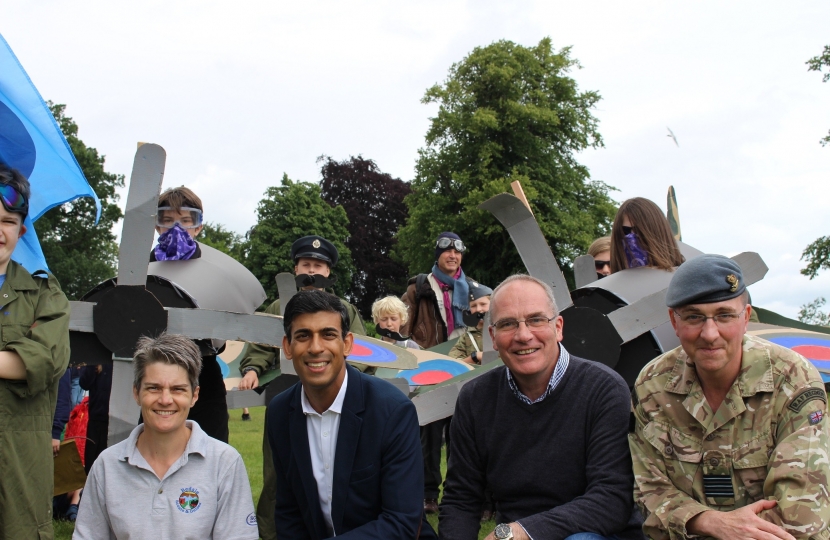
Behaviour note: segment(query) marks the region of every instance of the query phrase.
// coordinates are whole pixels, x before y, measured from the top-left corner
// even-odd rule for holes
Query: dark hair
[[[158,207],[170,207],[177,211],[182,207],[186,207],[195,208],[203,211],[202,201],[192,190],[183,186],[178,187],[165,190],[159,197],[158,202]]]
[[[133,359],[134,375],[134,386],[137,392],[140,391],[140,386],[145,374],[147,366],[154,363],[161,363],[180,366],[187,372],[192,392],[198,385],[198,380],[202,367],[202,360],[199,348],[191,339],[183,335],[163,333],[155,338],[142,336],[137,343]]]
[[[0,184],[4,184],[13,187],[19,194],[23,196],[27,203],[30,202],[31,190],[29,180],[21,173],[16,169],[10,167],[0,160]],[[25,218],[28,212],[27,211],[15,211],[15,213],[19,213]]]
[[[349,332],[350,324],[348,312],[339,298],[334,295],[319,289],[312,290],[302,290],[297,292],[291,299],[286,306],[283,317],[284,333],[290,343],[291,341],[291,326],[294,318],[299,315],[323,312],[339,313],[341,320],[341,325],[342,337],[345,338]]]
[[[612,229],[611,240],[611,273],[620,271],[629,267],[623,246],[624,240],[624,234],[622,229],[623,217],[627,216],[635,229],[639,245],[648,253],[648,266],[665,270],[669,270],[683,263],[684,259],[678,247],[666,217],[655,203],[642,197],[636,197],[623,202],[616,215]]]

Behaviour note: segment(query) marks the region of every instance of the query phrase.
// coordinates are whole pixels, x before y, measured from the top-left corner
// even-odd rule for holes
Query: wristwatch
[[[471,359],[472,359],[474,363],[479,363],[477,356],[477,351],[473,351],[471,355]]]
[[[514,538],[512,530],[509,524],[504,523],[497,525],[494,531],[494,535],[495,539],[500,540],[509,540]]]

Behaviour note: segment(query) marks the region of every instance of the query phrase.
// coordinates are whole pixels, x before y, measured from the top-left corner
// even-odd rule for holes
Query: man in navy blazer
[[[315,540],[329,537],[371,539],[437,539],[423,512],[423,467],[416,410],[410,400],[389,383],[361,373],[344,362],[353,345],[347,312],[338,298],[321,290],[299,291],[287,304],[284,319],[283,352],[292,363],[301,381],[273,399],[268,409],[268,434],[277,475],[275,518],[277,537]]]

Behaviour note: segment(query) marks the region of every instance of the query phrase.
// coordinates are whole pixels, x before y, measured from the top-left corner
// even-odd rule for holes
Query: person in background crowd
[[[63,432],[69,420],[71,411],[74,407],[71,402],[75,393],[72,385],[73,369],[69,368],[61,378],[59,383],[58,394],[52,428],[52,446],[53,456],[58,457],[61,445]],[[71,522],[76,520],[81,491],[77,489],[68,493],[60,494],[53,498],[53,516],[57,518],[62,517]]]
[[[159,234],[158,243],[151,253],[151,261],[183,261],[201,258],[201,247],[195,239],[204,228],[204,218],[202,201],[193,191],[182,186],[165,190],[159,197],[156,230]],[[210,436],[226,443],[228,442],[228,421],[227,394],[217,354],[222,350],[217,350],[210,340],[197,340],[196,343],[202,352],[203,360],[199,382],[200,398],[190,410],[190,419],[198,422],[201,429]]]
[[[84,454],[84,464],[85,470],[88,476],[94,462],[103,451],[107,448],[109,403],[112,385],[112,363],[97,365],[87,365],[82,368],[80,379],[80,386],[89,392],[88,410],[87,437]]]
[[[84,394],[84,390],[80,386],[79,382],[81,367],[79,366],[70,366],[71,378],[71,408],[73,409],[83,400]]]
[[[612,229],[611,240],[611,273],[630,268],[645,266],[667,270],[671,270],[683,263],[684,259],[675,240],[666,217],[655,203],[645,198],[638,197],[624,201],[617,212]]]
[[[309,235],[298,239],[291,246],[290,256],[294,263],[294,272],[299,288],[303,290],[322,290],[334,284],[331,273],[340,256],[334,244],[321,236]],[[273,513],[276,476],[273,467],[271,449],[267,436],[263,436],[263,487],[257,507],[257,518],[260,536],[264,540],[276,540]],[[246,347],[239,368],[243,377],[238,386],[239,391],[253,389],[259,387],[259,378],[265,371],[274,367],[278,363],[279,348],[249,343]],[[350,331],[355,334],[366,335],[366,330],[357,308],[345,300],[340,299],[349,316]],[[265,314],[280,315],[280,300],[278,299],[266,308]],[[266,388],[266,400],[268,403],[273,396]],[[355,366],[365,371],[366,365]],[[267,425],[267,411],[266,413],[264,430]]]
[[[718,255],[700,255],[677,268],[665,296],[670,318],[681,345],[646,364],[637,379],[631,395],[636,423],[629,435],[635,478],[635,498],[646,518],[642,530],[654,540],[706,537],[721,539],[763,538],[816,540],[829,538],[830,498],[827,486],[830,479],[830,438],[827,420],[827,397],[821,376],[810,362],[792,350],[746,333],[750,309],[741,267],[731,259]]]
[[[591,255],[594,259],[595,269],[599,279],[611,274],[611,236],[605,236],[596,239],[589,247],[587,254]]]
[[[402,298],[408,309],[408,320],[401,332],[411,336],[423,349],[428,349],[446,341],[458,338],[467,331],[463,318],[463,310],[469,310],[469,286],[461,264],[466,247],[458,235],[452,232],[443,232],[436,238],[435,251],[435,262],[430,274],[420,274],[409,280],[407,289]],[[427,513],[438,513],[437,500],[442,479],[440,467],[441,457],[441,447],[445,438],[449,447],[449,425],[451,417],[428,424],[420,429],[423,452],[425,488],[424,493],[424,507]]]
[[[463,360],[467,363],[481,365],[482,341],[482,330],[484,326],[484,319],[490,307],[490,297],[493,289],[468,278],[470,295],[469,300],[469,310],[464,312],[463,316],[468,331],[460,337],[449,353],[450,357]]]
[[[51,425],[56,405],[60,377],[66,372],[69,360],[69,303],[54,276],[42,270],[31,273],[11,258],[19,239],[27,231],[24,223],[29,207],[30,183],[19,171],[8,167],[0,161],[0,282],[0,294],[3,300],[3,316],[0,322],[0,426],[0,524],[0,539],[52,538],[52,500],[54,484],[54,472]]]
[[[84,489],[73,538],[77,540],[108,538],[181,538],[254,540],[258,538],[251,491],[245,466],[239,453],[232,447],[207,435],[195,421],[188,419],[190,410],[199,398],[198,379],[202,364],[201,350],[190,338],[173,334],[163,334],[156,338],[144,337],[139,339],[133,359],[135,377],[132,395],[141,408],[144,421],[135,428],[127,439],[104,451],[93,466]]]
[[[373,320],[376,326],[378,334],[381,335],[382,340],[405,348],[420,349],[419,345],[413,340],[400,334],[400,327],[406,323],[408,319],[407,307],[400,299],[394,296],[388,296],[374,302],[371,309]]]

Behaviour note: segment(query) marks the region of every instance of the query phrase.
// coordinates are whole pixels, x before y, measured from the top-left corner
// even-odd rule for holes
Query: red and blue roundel
[[[397,377],[406,379],[410,386],[417,386],[437,384],[445,381],[471,370],[473,368],[464,362],[448,359],[434,359],[419,362],[418,368],[410,370],[402,370]]]
[[[390,363],[397,361],[397,356],[391,351],[368,341],[365,341],[355,336],[354,343],[348,359],[356,362],[379,363]]]
[[[797,335],[781,336],[761,336],[776,344],[786,347],[800,354],[809,360],[820,372],[825,383],[830,382],[830,348],[830,334],[826,337],[818,336],[815,334],[801,336]]]

